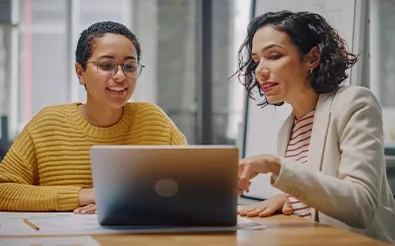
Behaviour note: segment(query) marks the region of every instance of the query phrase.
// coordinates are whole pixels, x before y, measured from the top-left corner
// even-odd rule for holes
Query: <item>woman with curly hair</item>
[[[243,216],[268,216],[277,211],[287,214],[291,213],[330,225],[354,231],[386,241],[395,241],[395,202],[386,177],[386,166],[384,153],[382,113],[379,103],[369,89],[357,86],[345,86],[341,84],[347,77],[346,71],[357,62],[357,56],[349,52],[345,42],[323,17],[315,13],[282,11],[266,13],[253,19],[248,27],[247,36],[239,51],[239,69],[236,73],[250,95],[252,90],[257,87],[266,100],[260,106],[274,105],[281,106],[285,101],[291,105],[292,113],[280,129],[278,140],[278,156],[262,154],[245,158],[240,163],[239,192],[248,192],[251,179],[261,173],[271,173],[271,184],[285,193],[268,199],[254,206],[241,209],[238,213]]]

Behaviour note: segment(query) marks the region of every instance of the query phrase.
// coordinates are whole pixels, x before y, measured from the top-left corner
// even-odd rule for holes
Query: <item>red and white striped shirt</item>
[[[307,162],[308,158],[309,149],[310,141],[312,131],[315,109],[299,120],[295,120],[290,136],[285,158],[292,159],[302,164]],[[311,213],[310,208],[295,198],[287,194],[288,199],[290,200],[291,206],[294,212],[293,213],[299,216],[309,218],[311,217]]]

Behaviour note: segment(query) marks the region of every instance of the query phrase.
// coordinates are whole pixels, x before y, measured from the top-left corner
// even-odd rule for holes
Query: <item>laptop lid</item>
[[[93,146],[91,150],[91,160],[93,180],[98,218],[100,224],[110,226],[235,226],[237,222],[237,181],[239,156],[238,149],[232,146],[208,146]]]

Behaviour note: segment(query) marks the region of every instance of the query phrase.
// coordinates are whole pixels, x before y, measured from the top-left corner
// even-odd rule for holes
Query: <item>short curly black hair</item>
[[[85,71],[87,65],[87,61],[91,56],[93,51],[92,47],[96,40],[96,39],[101,37],[108,33],[119,34],[124,36],[132,42],[135,47],[137,54],[137,60],[140,61],[141,57],[141,49],[140,44],[136,36],[124,25],[116,22],[110,21],[105,21],[99,22],[93,24],[86,29],[82,32],[78,41],[76,51],[76,62],[80,64]]]
[[[254,18],[249,24],[246,37],[239,50],[238,55],[238,69],[233,76],[237,76],[239,80],[245,87],[250,97],[252,98],[252,91],[256,86],[262,96],[264,96],[258,82],[255,77],[255,70],[257,65],[252,59],[252,41],[255,34],[258,30],[264,26],[270,25],[277,30],[287,33],[291,41],[298,49],[302,58],[315,46],[319,47],[320,57],[320,64],[312,72],[310,84],[314,91],[319,94],[332,92],[337,89],[348,76],[346,70],[353,66],[357,61],[357,56],[349,52],[345,41],[341,38],[336,30],[330,26],[327,22],[321,15],[309,12],[300,12],[280,11],[278,12],[269,12]],[[258,104],[263,107],[269,104],[266,99]],[[283,102],[274,105],[282,105]]]

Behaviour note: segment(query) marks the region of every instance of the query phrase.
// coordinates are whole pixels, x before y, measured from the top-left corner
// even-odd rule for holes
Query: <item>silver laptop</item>
[[[97,212],[99,223],[103,226],[168,226],[181,227],[188,226],[231,227],[237,225],[237,181],[239,156],[238,149],[232,146],[208,146],[93,146],[91,150],[91,160],[93,180]]]

